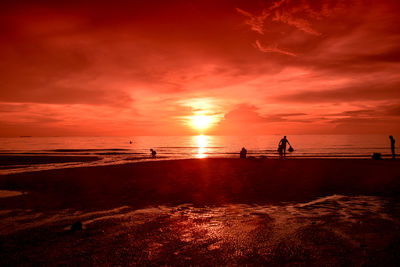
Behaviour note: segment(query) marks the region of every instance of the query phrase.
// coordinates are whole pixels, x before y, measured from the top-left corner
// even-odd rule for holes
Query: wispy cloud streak
[[[255,47],[261,51],[261,52],[268,53],[278,53],[291,56],[296,56],[296,54],[289,51],[288,51],[278,48],[277,44],[267,46],[263,46],[258,39],[257,41],[256,39],[255,46]]]
[[[237,11],[248,18],[245,22],[246,24],[250,26],[251,30],[263,35],[264,33],[264,22],[266,18],[270,15],[266,10],[263,10],[261,15],[260,16],[256,16],[250,13],[239,8],[236,8]]]
[[[280,22],[294,27],[306,33],[317,36],[321,35],[321,33],[312,28],[311,23],[305,17],[309,18],[320,19],[326,16],[325,8],[319,12],[312,10],[309,4],[306,2],[299,6],[289,6],[290,1],[285,0],[281,0],[274,3],[268,8],[262,10],[259,16],[252,14],[249,12],[239,8],[236,8],[237,11],[248,18],[245,22],[254,31],[264,35],[265,29],[264,25],[268,17],[275,22]],[[303,17],[300,15],[303,14]]]

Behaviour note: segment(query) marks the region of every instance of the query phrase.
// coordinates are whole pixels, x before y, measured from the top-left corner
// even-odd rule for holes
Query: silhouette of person
[[[156,156],[156,151],[152,149],[150,149],[152,157],[153,158],[157,157]]]
[[[290,142],[287,139],[285,135],[280,141],[278,147],[278,151],[280,155],[280,157],[285,157],[286,155],[286,147],[288,143],[290,146]]]
[[[391,134],[389,137],[391,144],[392,159],[395,159],[395,140]]]
[[[240,158],[243,159],[241,158],[246,159],[247,154],[247,150],[243,147],[240,152]]]
[[[278,145],[278,150],[277,150],[281,159],[283,156],[283,149],[281,145]]]

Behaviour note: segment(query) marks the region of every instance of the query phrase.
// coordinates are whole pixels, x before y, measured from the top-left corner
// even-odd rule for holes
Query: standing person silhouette
[[[278,151],[279,151],[281,158],[283,154],[283,158],[285,158],[286,154],[286,145],[289,144],[290,146],[290,142],[287,139],[285,135],[280,141],[278,147]]]
[[[395,140],[391,134],[389,137],[391,144],[392,159],[395,159]]]

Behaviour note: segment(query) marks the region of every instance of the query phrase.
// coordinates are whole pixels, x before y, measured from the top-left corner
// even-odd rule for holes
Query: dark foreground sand
[[[0,199],[0,265],[33,264],[103,265],[107,264],[206,265],[246,264],[257,265],[397,265],[400,261],[400,161],[393,161],[310,159],[272,160],[198,159],[139,163],[114,166],[75,168],[0,176],[0,190],[25,191],[23,195]],[[66,231],[74,221],[82,221],[83,231]]]

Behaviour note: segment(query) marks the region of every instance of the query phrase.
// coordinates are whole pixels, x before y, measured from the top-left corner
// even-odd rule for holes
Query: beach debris
[[[374,160],[382,160],[382,154],[380,153],[373,153],[372,158]]]
[[[82,229],[82,222],[79,221],[74,223],[71,225],[70,231],[72,232],[79,231],[83,230]]]

